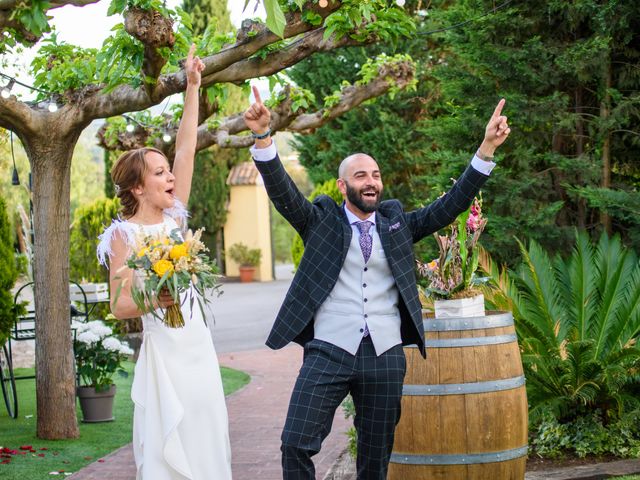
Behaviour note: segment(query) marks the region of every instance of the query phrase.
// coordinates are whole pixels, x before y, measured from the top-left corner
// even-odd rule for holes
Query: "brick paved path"
[[[286,414],[289,398],[302,358],[302,348],[292,345],[276,352],[267,348],[254,351],[220,354],[221,365],[247,372],[253,378],[247,386],[227,398],[227,405],[229,413],[233,476],[235,480],[276,480],[281,478],[280,455],[280,435]],[[135,480],[135,469],[131,445],[127,445],[106,457],[102,463],[95,462],[68,478],[74,480]],[[321,452],[315,458],[317,479],[322,479],[347,444],[346,432],[349,424],[340,408],[335,417],[332,433],[325,441]]]

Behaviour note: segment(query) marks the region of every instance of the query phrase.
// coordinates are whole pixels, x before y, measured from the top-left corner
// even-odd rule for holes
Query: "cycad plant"
[[[533,240],[528,247],[519,243],[524,262],[514,271],[501,270],[484,254],[480,263],[493,279],[494,289],[484,292],[491,308],[512,310],[515,319],[526,373],[531,422],[534,426],[544,412],[551,412],[559,420],[569,421],[589,411],[600,410],[608,421],[626,412],[640,407],[640,349],[637,343],[640,332],[640,265],[636,254],[622,245],[618,235],[611,238],[603,233],[597,243],[592,243],[586,232],[576,232],[576,241],[571,255],[566,259],[556,256],[552,258]]]

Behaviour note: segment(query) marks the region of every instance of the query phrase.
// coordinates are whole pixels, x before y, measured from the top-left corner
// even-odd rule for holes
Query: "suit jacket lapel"
[[[342,262],[344,262],[349,249],[353,233],[351,225],[350,225],[346,214],[344,210],[344,203],[341,207],[341,217],[343,221],[341,222],[341,226],[343,233],[343,243],[342,258]]]
[[[390,258],[391,246],[391,242],[389,230],[389,219],[381,214],[378,210],[376,213],[376,226],[378,234],[381,240],[382,246],[387,257]]]

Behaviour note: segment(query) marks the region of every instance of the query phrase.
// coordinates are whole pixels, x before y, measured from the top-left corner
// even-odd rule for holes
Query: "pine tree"
[[[450,157],[474,139],[482,127],[483,112],[489,112],[499,97],[507,98],[506,114],[511,117],[512,137],[498,153],[499,165],[485,189],[485,207],[490,217],[485,244],[503,260],[517,258],[513,236],[535,239],[552,251],[570,250],[574,227],[611,230],[610,219],[586,193],[616,187],[631,190],[637,185],[638,169],[630,160],[638,156],[638,134],[633,128],[638,125],[640,74],[637,68],[640,45],[637,39],[639,6],[634,2],[582,0],[574,2],[526,2],[514,4],[480,19],[471,26],[446,32],[442,39],[447,58],[434,71],[443,92],[433,119],[421,132],[437,143],[439,152]],[[446,9],[444,1],[435,15],[441,25],[453,24],[469,18],[477,18],[492,7],[491,2],[461,1]],[[626,231],[630,225],[621,217],[612,224],[616,230]]]
[[[380,163],[387,198],[397,197],[410,209],[435,199],[466,166],[482,138],[486,121],[501,97],[508,99],[505,109],[514,133],[497,153],[498,165],[484,189],[485,209],[490,220],[482,241],[497,260],[513,264],[519,256],[514,237],[536,240],[552,252],[570,250],[574,227],[620,231],[626,240],[640,248],[640,219],[632,210],[640,182],[639,149],[640,83],[638,25],[640,6],[634,2],[583,0],[575,2],[517,2],[493,12],[494,2],[473,0],[433,2],[428,12],[415,12],[421,30],[416,39],[402,44],[361,48],[311,58],[293,67],[291,77],[321,98],[337,85],[331,73],[339,69],[348,79],[357,64],[377,51],[407,50],[418,64],[418,91],[400,94],[396,99],[381,98],[306,137],[297,137],[296,144],[313,181],[320,182],[335,175],[340,160],[350,153],[361,151],[371,154]],[[435,30],[471,21],[463,25],[433,34]]]
[[[203,240],[219,264],[222,265],[222,238],[221,231],[226,220],[226,203],[228,199],[229,191],[226,181],[230,168],[242,161],[247,161],[247,154],[245,150],[225,149],[215,146],[205,151],[199,152],[196,157],[189,207],[191,222],[194,226],[205,228]],[[183,0],[183,7],[192,17],[193,34],[202,35],[208,26],[214,21],[217,32],[229,32],[235,30],[230,20],[226,0]],[[240,86],[225,84],[226,98],[219,116],[225,116],[242,110],[247,104],[247,97]]]

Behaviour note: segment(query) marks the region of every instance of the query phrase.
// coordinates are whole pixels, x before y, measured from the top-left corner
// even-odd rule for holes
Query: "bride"
[[[120,319],[143,316],[143,342],[136,366],[131,395],[134,405],[133,444],[138,480],[222,480],[231,479],[231,460],[227,413],[218,362],[211,336],[197,305],[191,312],[190,302],[181,302],[185,324],[184,328],[168,328],[151,310],[169,307],[175,302],[168,293],[159,295],[147,311],[140,311],[131,297],[130,287],[134,275],[125,262],[134,250],[136,235],[167,235],[176,228],[186,231],[187,212],[184,207],[189,200],[197,136],[198,112],[198,92],[204,63],[193,54],[196,46],[192,45],[185,64],[187,83],[183,114],[177,134],[173,170],[163,152],[152,148],[141,148],[124,153],[113,166],[111,176],[122,206],[121,219],[114,221],[100,237],[98,256],[103,264],[110,263],[110,292],[119,292],[111,306],[113,314]]]

